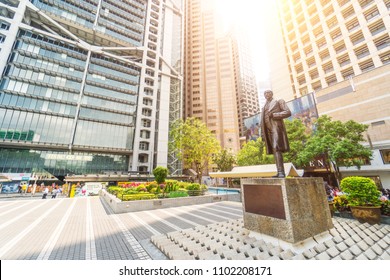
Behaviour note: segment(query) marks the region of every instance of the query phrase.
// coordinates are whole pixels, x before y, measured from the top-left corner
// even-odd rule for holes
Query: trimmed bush
[[[159,184],[164,183],[166,178],[168,175],[168,169],[166,167],[158,166],[153,170],[153,174],[155,178],[157,183]]]
[[[381,204],[380,198],[381,194],[377,188],[375,183],[372,179],[364,177],[356,176],[349,177],[343,178],[340,184],[341,189],[347,197],[348,203],[351,206],[380,206]]]

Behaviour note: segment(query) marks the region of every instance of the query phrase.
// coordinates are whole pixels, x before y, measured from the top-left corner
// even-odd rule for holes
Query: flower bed
[[[191,196],[199,196],[204,195],[207,190],[207,186],[202,184],[194,183],[183,182],[172,180],[168,180],[162,184],[158,184],[155,182],[134,182],[124,183],[117,186],[111,186],[107,189],[108,193],[114,195],[122,201],[141,200],[184,197]]]
[[[112,210],[115,214],[122,213],[151,210],[175,207],[195,205],[218,202],[223,201],[232,201],[241,202],[241,197],[240,193],[234,194],[223,194],[219,195],[211,194],[207,194],[200,196],[195,196],[179,197],[164,199],[148,199],[127,201],[123,201],[103,189],[100,194],[102,198],[105,202]],[[172,195],[172,191],[170,194]]]

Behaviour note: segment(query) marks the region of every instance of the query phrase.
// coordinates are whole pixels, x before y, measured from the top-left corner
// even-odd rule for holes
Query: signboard
[[[89,195],[98,195],[100,190],[102,190],[103,185],[102,184],[101,182],[89,182],[85,183],[86,194]]]
[[[257,114],[245,119],[244,118],[245,133],[245,137],[247,142],[252,140],[255,141],[260,137],[260,114]]]
[[[315,129],[315,122],[319,117],[313,92],[304,96],[297,98],[286,103],[290,110],[292,114],[289,120],[300,119],[306,128],[306,133],[311,134]],[[260,126],[261,114],[258,114],[244,119],[245,133],[246,140],[247,142],[252,140],[256,141],[261,135],[261,128]]]
[[[295,119],[300,119],[306,128],[306,133],[311,134],[315,129],[314,122],[319,118],[314,96],[314,92],[288,102],[286,103],[291,111],[292,115],[291,114],[290,120]]]

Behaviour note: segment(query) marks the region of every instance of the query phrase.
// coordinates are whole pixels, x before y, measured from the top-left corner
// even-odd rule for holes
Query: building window
[[[10,24],[6,22],[2,21],[0,21],[0,29],[9,30]]]
[[[369,70],[374,68],[374,64],[372,60],[373,59],[369,59],[363,62],[359,63],[359,66],[362,72],[365,72]]]
[[[318,91],[318,90],[322,89],[321,81],[318,81],[314,83],[313,82],[312,87],[314,91]]]
[[[354,71],[352,67],[350,67],[342,71],[341,72],[342,75],[345,80],[350,78],[350,77],[354,76]]]
[[[331,75],[331,76],[325,78],[328,85],[329,86],[333,85],[337,83],[337,79],[335,75]]]
[[[370,25],[369,28],[370,31],[373,36],[385,30],[386,29],[384,23],[382,19],[381,19],[376,22]]]
[[[379,12],[376,6],[374,6],[374,7],[364,13],[364,15],[367,21],[369,21],[373,19],[378,16],[379,16]]]
[[[382,158],[384,164],[390,164],[390,149],[386,149],[384,150],[380,150],[380,151]]]
[[[379,55],[379,56],[383,64],[385,64],[390,63],[390,51],[388,51],[386,52]]]
[[[332,62],[329,62],[327,63],[322,66],[323,70],[325,73],[329,73],[333,71],[334,70]]]
[[[361,42],[365,39],[362,31],[361,30],[359,31],[354,34],[350,36],[350,39],[353,45],[356,45]]]
[[[345,54],[337,58],[338,62],[340,66],[341,67],[342,67],[350,63],[350,59],[348,55],[349,54]]]
[[[384,35],[379,37],[379,38],[374,39],[375,47],[376,45],[377,50],[381,50],[381,49],[385,48],[390,45],[390,38],[388,34],[384,34]]]
[[[368,55],[369,55],[369,51],[367,45],[364,45],[360,47],[355,49],[354,51],[357,58],[359,59],[364,57]]]
[[[354,19],[347,23],[346,26],[349,32],[351,32],[356,29],[360,26],[359,23],[358,19],[356,18],[354,18]]]
[[[309,73],[311,79],[313,80],[319,77],[319,74],[317,69],[313,69],[315,70],[311,70]]]
[[[338,0],[338,3],[340,7],[341,7],[347,3],[351,1],[349,0]]]
[[[139,145],[139,149],[142,150],[148,150],[149,148],[149,143],[145,142],[140,142]]]
[[[355,14],[355,12],[352,5],[342,11],[342,14],[345,20],[349,18],[351,16]]]
[[[362,9],[364,8],[373,2],[375,1],[373,0],[359,0],[359,3]]]

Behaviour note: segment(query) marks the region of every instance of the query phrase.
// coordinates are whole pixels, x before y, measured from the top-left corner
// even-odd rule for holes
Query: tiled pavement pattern
[[[295,254],[288,250],[284,251],[270,244],[248,237],[248,232],[243,228],[241,203],[229,201],[199,205],[120,214],[114,214],[99,197],[49,199],[43,200],[38,197],[34,199],[0,199],[0,260],[35,260],[39,259],[76,260],[125,260],[172,259],[345,259],[390,259],[390,226],[361,224],[353,220],[334,218],[335,228],[329,232],[333,235],[332,239],[300,254]]]
[[[114,214],[99,197],[42,199],[38,197],[32,198],[13,198],[1,197],[0,202],[0,259],[5,260],[128,260],[168,259],[150,241],[152,236],[207,225],[213,223],[226,221],[242,217],[241,203],[225,202],[131,213]]]
[[[300,253],[294,253],[290,249],[284,250],[263,240],[257,240],[253,237],[249,237],[249,231],[243,228],[243,220],[241,219],[211,224],[206,226],[198,226],[194,228],[169,233],[152,237],[152,242],[166,255],[173,260],[276,260],[369,260],[390,260],[390,225],[376,225],[362,224],[355,220],[335,217],[333,219],[334,227],[330,231],[332,238],[324,242],[316,242],[315,246]]]

